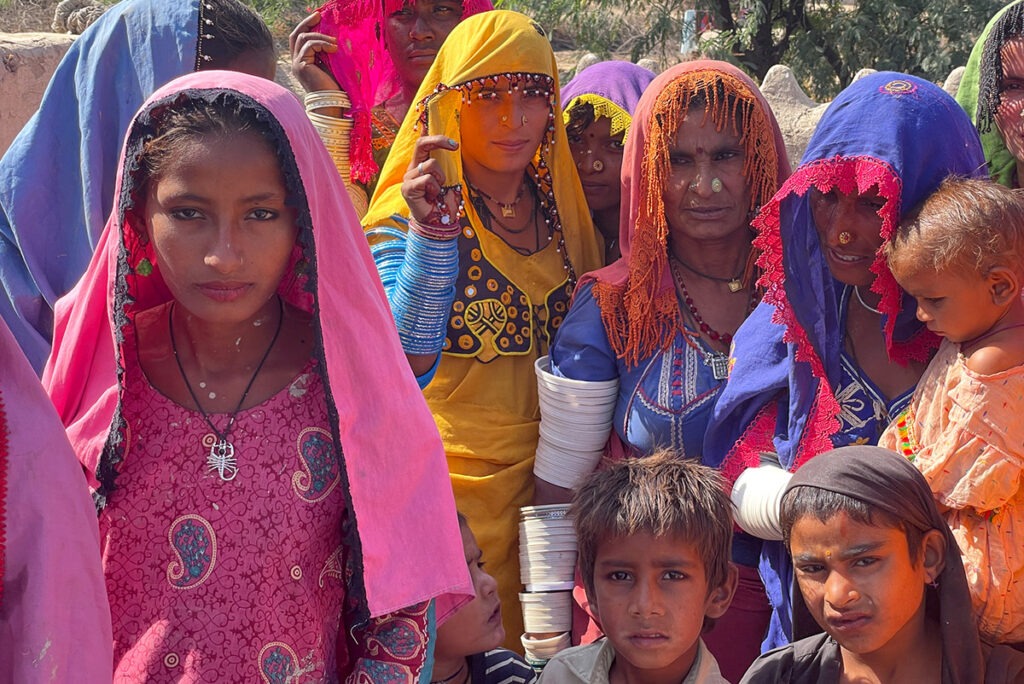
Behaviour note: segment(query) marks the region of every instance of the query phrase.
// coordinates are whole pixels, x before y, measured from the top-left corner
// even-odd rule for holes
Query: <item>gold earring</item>
[[[840,245],[847,245],[851,243],[853,238],[852,234],[846,231],[842,231],[838,236],[838,241]]]

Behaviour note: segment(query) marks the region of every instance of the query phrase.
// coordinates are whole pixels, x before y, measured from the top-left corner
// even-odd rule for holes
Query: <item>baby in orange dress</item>
[[[920,381],[910,405],[883,434],[879,444],[904,454],[923,473],[960,547],[982,638],[993,643],[1024,643],[1024,417],[1024,305],[1020,296],[1024,274],[1024,195],[988,181],[947,179],[902,226],[886,249],[889,266],[900,285],[918,300],[917,317],[944,339]]]

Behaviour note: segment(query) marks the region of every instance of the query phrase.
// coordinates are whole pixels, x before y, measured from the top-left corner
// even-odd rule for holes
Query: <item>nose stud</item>
[[[838,236],[838,241],[840,245],[847,245],[851,243],[853,238],[852,234],[846,231],[841,231]]]
[[[710,185],[713,193],[720,193],[723,189],[723,183],[718,177],[714,177],[711,181]],[[697,189],[701,180],[700,175],[697,175],[687,188],[691,191],[693,191]]]
[[[604,165],[602,161],[597,159],[592,162],[592,167],[595,172],[600,172],[604,170]]]
[[[508,120],[508,116],[506,115],[502,115],[500,120],[501,120],[502,123],[506,123]]]
[[[521,122],[522,126],[526,126],[528,122],[527,116],[524,114],[522,117]]]

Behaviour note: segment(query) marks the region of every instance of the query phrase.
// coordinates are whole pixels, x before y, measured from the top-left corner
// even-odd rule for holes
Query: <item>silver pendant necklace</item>
[[[728,379],[729,369],[729,359],[727,355],[713,351],[704,351],[704,362],[712,371],[714,379],[719,381]]]
[[[275,345],[282,328],[283,320],[283,303],[278,295],[279,313],[276,331],[240,398],[223,431],[218,430],[202,407],[187,377],[179,356],[174,332],[173,319],[174,301],[169,308],[168,319],[169,336],[175,360],[184,383],[198,411],[214,434],[203,439],[203,446],[209,445],[209,452],[206,458],[208,472],[216,471],[222,481],[230,481],[234,479],[238,471],[234,445],[228,438],[237,416],[251,388]]]

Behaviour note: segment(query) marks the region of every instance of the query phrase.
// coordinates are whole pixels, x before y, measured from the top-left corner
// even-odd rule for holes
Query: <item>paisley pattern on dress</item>
[[[259,663],[261,679],[268,684],[286,684],[292,681],[297,669],[297,655],[288,645],[280,642],[273,642],[263,647],[259,654]]]
[[[207,580],[216,564],[217,549],[216,544],[216,534],[211,524],[200,516],[189,514],[180,517],[172,522],[168,532],[168,540],[177,558],[167,566],[167,580],[177,589],[193,589]]]
[[[364,659],[359,661],[353,680],[358,684],[411,684],[414,680],[412,671],[406,666],[396,663],[384,662]]]
[[[322,428],[307,428],[301,431],[296,441],[297,451],[302,471],[294,473],[292,480],[295,491],[301,498],[310,503],[316,503],[327,497],[341,481],[340,466],[331,434]]]
[[[417,625],[413,620],[405,618],[390,618],[383,628],[374,632],[368,639],[368,653],[374,656],[379,655],[381,651],[394,658],[403,659],[409,659],[417,656],[421,646],[418,640]]]
[[[324,587],[325,578],[332,577],[343,582],[346,578],[346,573],[344,547],[340,546],[336,550],[327,560],[321,570],[318,577],[318,586],[322,588]]]
[[[341,643],[346,584],[342,581],[320,581],[320,570],[344,555],[342,529],[348,508],[340,480],[339,447],[324,450],[334,459],[330,467],[320,467],[313,448],[305,450],[308,462],[296,457],[297,445],[331,434],[323,383],[313,360],[295,380],[265,402],[238,413],[230,435],[238,456],[238,474],[228,483],[208,469],[202,439],[210,430],[200,414],[176,404],[151,387],[136,363],[126,366],[123,414],[133,438],[125,455],[117,485],[99,519],[104,567],[113,626],[115,682],[164,681],[215,682],[285,681],[321,682],[339,679],[339,654],[348,667],[360,656],[360,643]],[[302,460],[304,484],[317,501],[297,498],[293,478]],[[213,415],[213,424],[225,424],[226,415]]]

